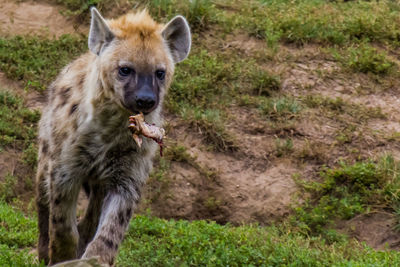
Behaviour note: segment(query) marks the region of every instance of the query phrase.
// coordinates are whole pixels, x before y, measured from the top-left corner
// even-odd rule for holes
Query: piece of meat
[[[130,116],[129,119],[130,125],[129,123],[129,128],[132,132],[133,138],[138,145],[140,147],[141,147],[142,141],[141,135],[152,139],[159,144],[160,148],[160,154],[162,157],[163,139],[165,135],[165,131],[163,128],[152,125],[149,124],[144,121],[144,117],[142,113],[141,114]]]

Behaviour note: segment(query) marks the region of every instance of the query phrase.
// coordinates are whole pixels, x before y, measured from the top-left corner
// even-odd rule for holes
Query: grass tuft
[[[68,35],[62,35],[59,39],[55,40],[39,38],[40,37],[30,37],[16,36],[8,38],[0,38],[0,70],[4,72],[8,78],[16,80],[22,80],[27,88],[43,91],[46,87],[54,78],[58,73],[61,68],[71,61],[71,59],[85,51],[87,47],[87,43],[84,39]]]
[[[227,131],[225,126],[226,122],[222,118],[220,110],[210,109],[206,109],[204,110],[194,107],[185,106],[187,107],[182,108],[180,114],[184,120],[188,122],[204,136],[206,142],[213,145],[214,149],[217,151],[234,151],[238,150],[238,143],[236,139],[232,134]]]
[[[212,24],[216,21],[216,10],[213,1],[209,0],[192,0],[188,1],[170,0],[146,0],[148,1],[143,1],[150,11],[155,17],[162,18],[166,17],[166,18],[170,19],[178,14],[182,15],[186,18],[188,22],[191,27],[192,31],[200,31],[208,28]]]
[[[229,18],[235,22],[227,26],[227,31],[233,28],[244,28],[254,36],[265,39],[270,45],[274,45],[278,41],[300,44],[309,43],[314,43],[338,45],[361,42],[375,42],[390,43],[398,45],[400,38],[400,21],[398,18],[399,3],[388,0],[380,1],[337,1],[315,0],[311,1],[305,0],[288,1],[284,0],[259,0],[241,6],[242,12],[247,15],[234,18]]]
[[[250,76],[254,93],[259,96],[271,96],[273,92],[278,91],[281,89],[281,85],[280,78],[265,71],[259,70],[255,70]]]
[[[376,49],[367,45],[362,45],[358,47],[350,47],[348,50],[348,56],[345,56],[343,59],[345,66],[346,66],[354,71],[365,73],[371,73],[379,75],[384,75],[390,73],[393,69],[395,65],[392,61],[388,60],[386,54],[382,52],[380,52]]]
[[[30,150],[34,149],[33,146],[36,136],[36,123],[39,121],[40,115],[39,111],[25,108],[22,99],[6,91],[0,91],[0,147],[4,147],[17,144],[24,149],[31,147]],[[34,160],[30,156],[30,163],[35,164]]]
[[[253,225],[234,227],[230,225],[219,225],[214,222],[198,221],[189,222],[185,221],[164,220],[151,217],[137,216],[131,222],[129,230],[124,242],[121,247],[117,261],[118,266],[251,266],[361,266],[386,266],[400,260],[400,253],[393,251],[381,252],[352,243],[342,242],[331,245],[327,245],[321,238],[306,238],[300,235],[274,227],[260,227]]]
[[[372,161],[358,162],[351,165],[343,162],[336,168],[323,170],[320,174],[321,182],[309,182],[296,179],[296,181],[310,196],[302,206],[295,208],[295,214],[291,219],[292,223],[304,233],[308,235],[322,235],[331,241],[335,241],[333,233],[329,228],[335,220],[339,219],[348,220],[358,214],[365,212],[370,208],[374,206],[384,206],[395,211],[399,207],[400,201],[398,194],[400,187],[400,163],[395,161],[391,155],[385,155],[376,162]]]

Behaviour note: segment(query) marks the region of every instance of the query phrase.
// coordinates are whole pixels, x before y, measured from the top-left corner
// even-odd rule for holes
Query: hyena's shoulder
[[[91,68],[89,66],[93,64],[95,57],[92,53],[85,53],[62,69],[62,70],[54,82],[49,86],[48,91],[49,96],[48,99],[48,105],[49,105],[56,109],[61,109],[76,98],[81,98],[85,93],[84,89],[88,74]]]
[[[94,60],[94,56],[90,53],[85,53],[62,69],[60,73],[53,83],[48,87],[48,101],[43,111],[39,129],[39,142],[45,140],[53,146],[56,146],[62,143],[78,129],[79,119],[81,112],[84,107],[84,101],[86,92],[85,88],[90,67]]]

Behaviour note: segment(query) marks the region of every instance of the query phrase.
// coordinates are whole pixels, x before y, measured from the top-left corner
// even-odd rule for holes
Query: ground
[[[398,108],[400,101],[398,68],[400,51],[398,46],[378,41],[353,45],[361,50],[354,50],[351,45],[328,45],[321,41],[281,41],[271,45],[265,38],[246,28],[228,29],[210,20],[216,26],[208,27],[195,24],[191,61],[177,66],[178,72],[165,113],[165,127],[167,131],[166,156],[156,159],[155,169],[146,186],[139,212],[161,218],[190,220],[209,219],[221,224],[239,225],[257,223],[262,226],[278,224],[297,214],[293,208],[305,204],[312,193],[304,191],[298,180],[320,182],[324,170],[337,168],[342,161],[351,164],[370,160],[375,161],[389,153],[396,161],[400,160],[400,112]],[[88,31],[87,17],[81,16],[77,19],[68,13],[68,6],[56,4],[57,1],[22,1],[0,0],[0,36],[7,39],[16,36],[42,36],[51,40],[67,34],[81,38]],[[333,228],[376,249],[399,249],[400,235],[395,229],[399,222],[389,201],[384,204],[370,202],[363,211],[348,218],[333,218]],[[189,69],[206,79],[215,77],[217,90],[221,90],[219,98],[197,106],[201,109],[220,112],[218,116],[197,115],[183,108],[175,88],[181,89],[178,78],[187,79],[184,72]],[[21,161],[27,148],[7,144],[0,152],[0,180],[7,184],[7,175],[18,177],[17,187],[14,193],[21,202],[32,205],[33,189],[22,181],[32,169]],[[1,89],[10,91],[23,98],[24,106],[32,110],[41,110],[45,102],[47,92],[30,87],[25,77],[13,77],[2,66],[0,76]],[[384,54],[394,67],[364,71],[359,66],[359,58],[370,57],[368,51]],[[220,0],[213,7],[223,11],[228,18],[247,8],[235,3],[231,5]],[[204,75],[201,68],[191,66],[195,64],[212,64],[210,76]],[[120,8],[113,8],[108,15],[116,15],[128,9],[122,4]],[[86,201],[82,193],[78,214],[82,214]],[[215,117],[220,116],[223,122],[221,130]],[[26,211],[26,204],[14,204]],[[194,87],[196,80],[183,85]],[[191,96],[202,100],[202,93]],[[218,100],[222,103],[223,108],[218,108]]]

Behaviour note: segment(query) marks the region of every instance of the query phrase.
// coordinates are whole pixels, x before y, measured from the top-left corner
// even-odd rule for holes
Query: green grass
[[[345,240],[328,245],[323,239],[316,237],[307,237],[290,231],[284,227],[262,227],[255,225],[249,225],[237,227],[229,225],[219,225],[214,222],[198,221],[191,222],[185,221],[166,220],[145,216],[136,216],[132,220],[124,241],[119,251],[117,262],[118,266],[253,266],[388,266],[396,262],[400,262],[400,253],[396,251],[376,251],[368,247]],[[6,204],[0,201],[0,266],[39,266],[34,256],[28,252],[36,242],[37,236],[37,229],[35,216],[28,217]]]
[[[258,96],[244,95],[238,96],[238,101],[239,105],[253,107],[257,108],[260,114],[271,121],[286,121],[297,117],[301,111],[302,107],[300,103],[290,96],[270,97],[266,97],[262,96],[256,97]]]
[[[105,2],[107,2],[108,1],[100,0],[52,0],[56,3],[59,4],[64,5],[67,9],[66,15],[73,16],[82,16],[89,12],[91,6],[97,6],[100,10],[102,9]],[[118,2],[116,1],[110,1],[113,2]]]
[[[228,81],[233,83],[239,80],[240,65],[232,60],[224,60],[223,56],[210,54],[207,50],[194,48],[190,56],[184,61],[177,66],[176,72],[174,77],[174,81],[168,93],[167,107],[174,111],[179,110],[179,104],[183,103],[202,108],[206,108],[220,106],[229,102],[229,97],[232,96],[234,88],[228,85]]]
[[[36,110],[31,110],[25,107],[22,99],[9,92],[0,90],[0,148],[4,148],[13,145],[17,145],[23,149],[27,149],[27,151],[34,149],[34,144],[36,137],[36,124],[39,120],[40,116],[40,112]],[[28,161],[34,165],[35,161],[30,155]]]
[[[398,17],[400,6],[398,2],[388,0],[384,1],[349,1],[301,0],[290,1],[284,0],[275,0],[271,1],[261,0],[243,4],[238,3],[241,9],[242,16],[232,14],[225,18],[227,31],[233,28],[243,28],[256,37],[265,39],[271,44],[281,41],[298,44],[311,43],[342,45],[360,41],[388,43],[398,45],[400,33],[400,21]]]
[[[37,131],[37,123],[40,117],[40,112],[37,110],[31,110],[25,107],[22,99],[14,94],[0,89],[0,152],[3,150],[12,149],[17,152],[21,152],[22,156],[15,165],[17,169],[11,171],[14,173],[6,173],[4,177],[1,177],[0,188],[0,199],[10,201],[18,196],[18,189],[24,188],[28,191],[32,191],[33,185],[33,174],[36,167],[37,159],[37,147],[36,143]],[[21,162],[23,166],[21,169]]]
[[[181,109],[178,114],[186,121],[201,133],[204,137],[205,141],[209,144],[213,145],[214,150],[221,151],[234,151],[238,149],[238,142],[234,136],[226,130],[226,116],[222,115],[223,113],[217,109],[202,109],[195,107],[185,105],[181,107]]]
[[[342,242],[327,246],[321,238],[306,238],[298,234],[290,233],[276,227],[260,227],[255,225],[236,227],[228,225],[219,225],[213,222],[199,221],[190,222],[184,221],[165,220],[143,216],[137,216],[131,223],[127,236],[121,248],[117,262],[118,266],[386,266],[400,261],[400,253],[395,251],[380,252],[352,243]]]
[[[397,45],[400,39],[400,21],[398,17],[400,6],[398,2],[389,0],[379,1],[355,1],[297,0],[293,1],[283,0],[268,1],[264,0],[240,1],[229,1],[195,0],[189,1],[167,0],[130,0],[126,1],[118,0],[109,1],[101,0],[69,0],[65,1],[53,0],[55,2],[66,6],[68,10],[67,14],[80,17],[86,17],[91,6],[96,6],[102,11],[106,12],[114,6],[127,9],[134,7],[139,8],[147,7],[154,16],[165,21],[178,14],[184,15],[188,20],[194,31],[203,30],[219,24],[227,33],[235,29],[244,29],[256,37],[265,39],[269,44],[274,45],[279,41],[291,42],[299,44],[310,42],[341,45],[361,41],[389,43]],[[241,12],[226,12],[225,8],[234,9]]]
[[[354,46],[350,47],[341,54],[339,53],[334,53],[334,56],[343,64],[345,68],[352,70],[353,72],[370,73],[378,75],[385,75],[391,73],[395,68],[395,63],[388,59],[386,53],[377,50],[377,49],[365,44],[358,46]]]
[[[226,129],[225,125],[228,120],[225,110],[229,104],[233,102],[235,94],[244,88],[243,84],[248,82],[243,80],[247,80],[251,72],[247,72],[245,77],[241,74],[243,62],[232,59],[225,58],[225,55],[214,55],[209,53],[204,49],[193,49],[191,56],[180,64],[177,68],[173,84],[169,90],[166,105],[169,110],[174,113],[179,115],[197,130],[202,133],[206,141],[213,145],[216,151],[228,151],[237,149],[236,140]],[[253,68],[253,64],[247,68]]]
[[[324,115],[337,120],[342,121],[346,121],[347,124],[349,120],[347,116],[350,116],[358,122],[364,122],[370,119],[385,119],[386,116],[378,106],[377,108],[365,107],[365,106],[347,101],[339,97],[334,98],[326,97],[321,95],[315,94],[303,96],[302,101],[307,107],[324,111]]]
[[[0,38],[0,70],[6,74],[8,78],[23,81],[25,87],[43,91],[46,87],[55,77],[61,69],[75,57],[87,49],[87,43],[86,38],[81,38],[69,35],[63,35],[56,40],[50,39],[45,39],[37,37],[18,36],[6,38]]]
[[[252,85],[254,94],[260,96],[269,96],[273,95],[273,93],[280,90],[281,88],[280,76],[273,75],[266,71],[258,69],[254,69],[250,74],[250,81]]]
[[[193,0],[189,1],[169,0],[111,0],[68,0],[64,1],[60,0],[51,0],[58,4],[64,5],[67,9],[64,13],[69,16],[75,17],[80,20],[88,20],[88,16],[90,7],[94,6],[101,11],[106,18],[108,18],[108,11],[117,6],[121,9],[129,10],[135,7],[137,11],[146,7],[154,17],[159,21],[166,22],[170,19],[179,14],[185,16],[191,26],[192,31],[199,31],[208,28],[212,23],[216,21],[216,10],[212,0]]]
[[[28,253],[36,243],[38,234],[36,221],[36,217],[31,215],[28,217],[19,211],[0,200],[0,266],[45,266],[44,264],[40,265],[35,258],[35,255]]]
[[[210,0],[193,0],[189,1],[171,0],[142,0],[143,5],[148,7],[152,15],[159,19],[170,19],[178,14],[182,15],[186,18],[188,22],[191,27],[192,31],[198,31],[203,30],[210,27],[210,25],[216,22],[217,18],[216,13],[216,9],[214,5],[214,1]]]
[[[35,220],[35,216],[26,217],[23,213],[13,208],[0,200],[0,243],[4,245],[12,246],[16,246],[21,248],[28,247],[35,245],[38,232]]]
[[[36,260],[34,255],[30,254],[28,253],[30,253],[29,249],[21,249],[17,247],[0,244],[0,265],[2,266],[6,266],[19,267],[24,266],[28,267],[39,266],[43,267],[46,266],[44,263],[40,264]]]
[[[400,189],[400,163],[395,161],[392,156],[387,155],[376,161],[366,161],[349,164],[343,162],[336,168],[323,170],[320,174],[321,182],[307,182],[299,179],[295,179],[298,183],[310,196],[303,205],[295,208],[295,213],[291,218],[292,223],[304,233],[308,235],[323,235],[329,240],[334,240],[338,237],[331,228],[335,220],[339,219],[346,220],[353,218],[355,215],[366,212],[375,206],[384,207],[397,213],[400,206],[400,197],[398,193]]]

